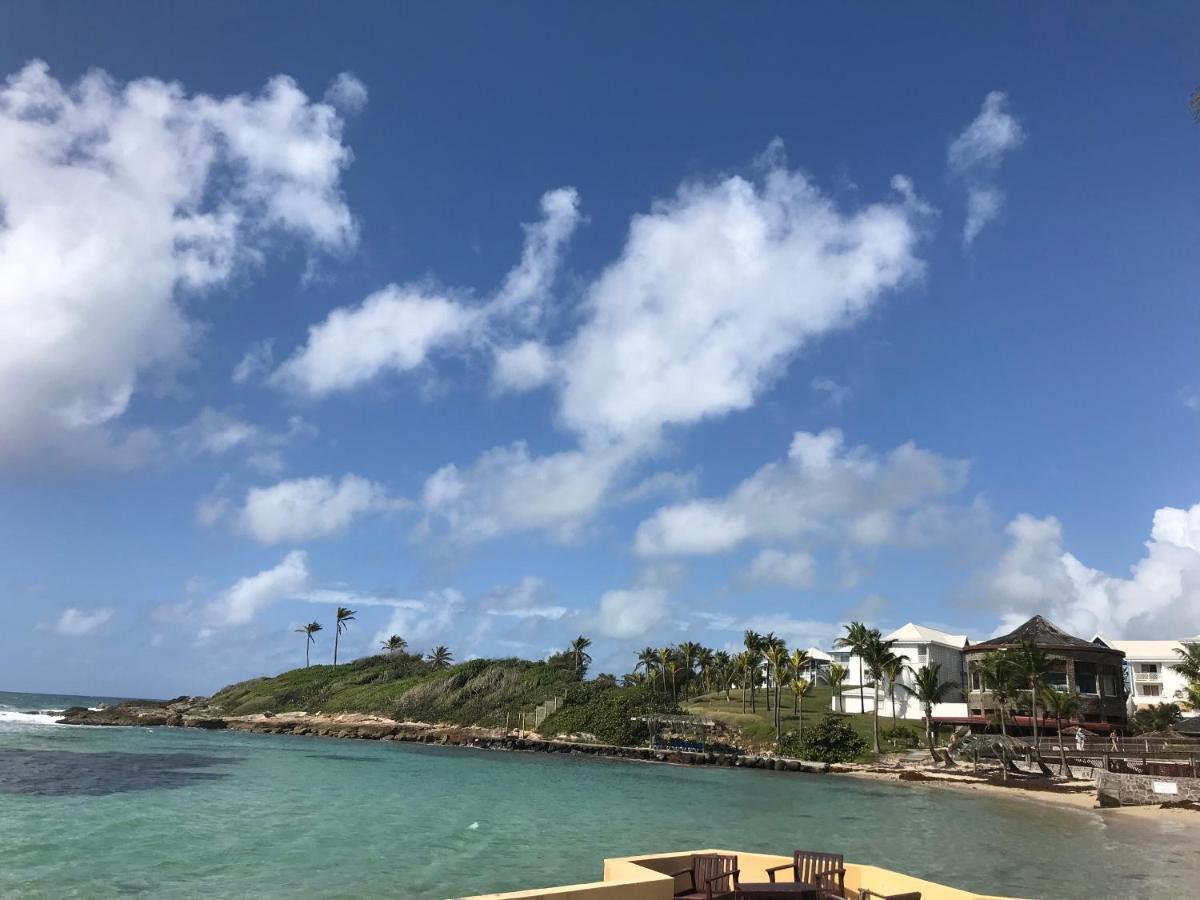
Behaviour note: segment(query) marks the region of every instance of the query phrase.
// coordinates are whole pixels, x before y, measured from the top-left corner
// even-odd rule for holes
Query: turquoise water
[[[0,720],[0,897],[384,897],[429,898],[597,879],[605,856],[716,846],[786,853],[795,846],[840,851],[853,861],[870,862],[975,890],[1018,896],[1157,898],[1191,896],[1200,880],[1200,827],[1189,817],[1161,823],[1046,807],[1027,801],[983,798],[918,786],[866,783],[843,778],[678,767],[324,739],[187,730],[71,727]],[[538,868],[546,850],[558,863],[554,870]]]

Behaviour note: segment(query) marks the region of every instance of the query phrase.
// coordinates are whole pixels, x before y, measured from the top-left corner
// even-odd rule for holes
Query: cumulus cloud
[[[273,367],[274,353],[274,339],[264,339],[253,344],[246,352],[230,374],[234,383],[242,384],[263,376],[269,373]]]
[[[547,383],[552,377],[554,364],[552,354],[544,345],[536,341],[529,340],[508,348],[497,349],[493,373],[493,384],[498,391],[521,392],[532,390]]]
[[[601,633],[608,637],[623,639],[641,637],[665,620],[668,614],[668,596],[665,590],[653,586],[608,591],[600,598],[596,620],[596,624]]]
[[[987,95],[979,114],[949,145],[947,155],[949,169],[952,175],[964,183],[967,191],[967,213],[963,235],[964,246],[969,246],[984,227],[998,216],[1004,201],[1004,194],[994,183],[995,174],[1004,157],[1023,144],[1025,136],[1022,126],[1009,110],[1007,95],[994,90]]]
[[[86,610],[75,607],[67,607],[54,625],[54,631],[61,635],[77,637],[90,635],[95,632],[110,621],[114,614],[114,609],[106,607],[90,610]]]
[[[459,623],[459,618],[466,605],[466,600],[459,591],[448,588],[427,593],[423,599],[411,602],[394,610],[387,624],[375,633],[373,640],[375,647],[393,634],[398,634],[408,641],[412,652],[420,652],[420,644],[433,642],[437,639],[448,637]]]
[[[281,600],[293,598],[309,588],[311,579],[306,552],[297,550],[288,553],[280,563],[274,567],[240,579],[227,589],[204,609],[204,617],[209,627],[224,627],[243,624],[252,620],[259,611]]]
[[[324,321],[310,327],[307,341],[271,376],[274,383],[317,397],[358,387],[388,372],[408,373],[424,365],[432,354],[468,344],[489,344],[509,330],[521,331],[534,326],[540,317],[540,305],[557,271],[561,250],[579,222],[578,196],[572,188],[561,188],[542,196],[542,221],[527,226],[522,258],[493,297],[481,304],[471,304],[462,292],[445,291],[421,284],[389,285],[355,306],[335,308]]]
[[[179,451],[186,456],[208,455],[219,458],[235,451],[248,452],[247,463],[258,470],[273,473],[282,468],[282,460],[277,451],[304,435],[312,434],[315,429],[299,416],[289,417],[286,430],[275,432],[244,420],[229,412],[206,407],[200,411],[192,422],[175,430],[174,435]]]
[[[735,647],[741,643],[741,636],[747,629],[762,633],[773,632],[793,647],[803,648],[814,647],[829,647],[835,639],[844,632],[839,623],[808,619],[799,619],[785,614],[765,613],[748,616],[737,616],[724,613],[699,612],[696,617],[709,628],[718,632],[728,632],[731,636],[731,642],[726,646]]]
[[[340,481],[325,477],[315,477],[287,480],[268,487],[249,489],[241,507],[234,516],[234,527],[240,532],[261,543],[270,544],[328,538],[345,532],[355,520],[366,514],[403,508],[406,504],[402,500],[391,498],[383,486],[353,474],[346,474]],[[227,512],[227,506],[219,509],[218,513]]]
[[[366,86],[357,78],[346,71],[337,75],[324,95],[325,102],[345,113],[358,113],[367,105],[368,93]]]
[[[457,543],[474,543],[517,532],[544,529],[560,540],[574,540],[593,514],[605,501],[607,492],[629,460],[622,447],[591,451],[571,450],[545,456],[532,456],[523,441],[509,446],[492,448],[469,466],[445,465],[426,480],[421,501],[424,512],[421,533]]]
[[[1086,565],[1064,548],[1062,526],[1054,517],[1017,516],[1007,528],[1009,543],[998,564],[984,581],[985,595],[1003,611],[1003,631],[1039,612],[1070,631],[1088,639],[1097,633],[1116,638],[1176,639],[1200,636],[1200,503],[1187,509],[1164,507],[1155,512],[1144,555],[1132,568],[1128,577],[1114,576]]]
[[[796,432],[785,461],[765,465],[723,498],[695,500],[662,508],[638,526],[634,547],[641,556],[714,554],[730,551],[748,541],[812,540],[829,543],[869,545],[928,543],[942,535],[953,519],[940,502],[964,488],[969,463],[942,457],[908,442],[879,457],[864,447],[846,447],[840,429],[829,429],[819,433]]]
[[[811,554],[803,551],[788,552],[773,548],[765,548],[754,557],[746,574],[747,580],[755,584],[780,585],[795,588],[810,587],[814,579],[815,563]]]
[[[70,86],[57,81],[44,63],[34,62],[6,80],[0,95],[0,465],[134,464],[152,447],[148,435],[118,427],[137,394],[184,363],[200,332],[183,309],[184,296],[222,285],[247,265],[257,265],[287,236],[314,250],[341,251],[355,243],[356,225],[340,194],[339,180],[351,157],[342,140],[342,120],[333,105],[312,102],[288,77],[273,78],[260,94],[221,98],[187,94],[181,86],[147,78],[123,84],[96,70]]]

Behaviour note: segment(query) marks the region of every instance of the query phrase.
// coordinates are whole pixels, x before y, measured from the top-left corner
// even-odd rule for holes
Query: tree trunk
[[[309,667],[309,658],[310,660],[309,652],[311,644],[311,637],[306,642],[306,668]]]
[[[746,714],[746,702],[747,702],[745,678],[743,678],[743,683],[741,686],[742,714]]]
[[[928,704],[924,708],[925,715],[926,737],[928,749],[935,764],[937,763],[938,759],[934,751],[934,743],[932,727],[932,706]]]
[[[877,685],[873,688],[873,729],[874,751],[878,755],[881,751],[879,736],[878,705],[878,688]]]
[[[1034,755],[1038,762],[1039,766],[1043,765],[1040,753],[1038,725],[1037,706],[1036,693],[1031,685],[1031,703],[1032,721],[1033,737]]]
[[[769,713],[771,710],[771,669],[768,663],[766,682],[766,708]]]
[[[338,644],[340,635],[340,631],[335,630],[335,645],[333,659],[333,665],[336,666],[337,662]]]
[[[1065,778],[1069,778],[1069,771],[1066,758],[1062,735],[1062,720],[1060,716],[1056,717],[1057,725],[1057,730],[1061,764],[1060,775]]]

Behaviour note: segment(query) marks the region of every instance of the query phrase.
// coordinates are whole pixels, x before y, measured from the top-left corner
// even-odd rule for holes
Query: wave
[[[34,712],[25,712],[0,709],[0,723],[12,723],[36,725],[56,725],[62,714],[62,710],[41,710]]]

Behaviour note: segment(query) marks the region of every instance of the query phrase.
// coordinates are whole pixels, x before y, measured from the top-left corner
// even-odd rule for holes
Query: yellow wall
[[[669,874],[689,867],[694,854],[717,853],[737,855],[741,882],[767,882],[766,868],[791,863],[791,857],[716,849],[708,849],[642,856],[606,859],[604,863],[604,881],[480,896],[469,900],[632,900],[672,900],[676,884]],[[846,885],[857,889],[865,887],[882,894],[920,891],[924,900],[1016,900],[976,894],[877,867],[846,863]],[[791,874],[783,871],[776,880],[789,881]]]

